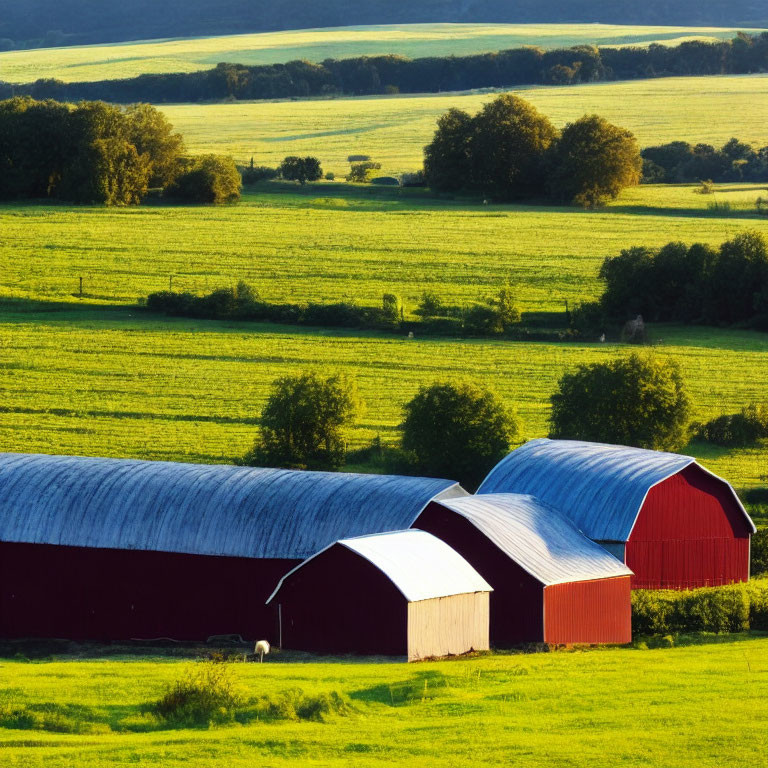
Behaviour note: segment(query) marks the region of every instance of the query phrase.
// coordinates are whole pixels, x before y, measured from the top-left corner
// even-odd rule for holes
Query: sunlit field
[[[470,660],[409,665],[372,659],[288,664],[272,659],[264,664],[233,665],[233,674],[245,697],[275,696],[294,687],[310,695],[337,692],[347,697],[352,709],[348,715],[330,715],[326,722],[261,720],[211,729],[165,729],[134,732],[147,724],[142,708],[162,695],[166,685],[179,677],[189,662],[164,658],[123,657],[115,660],[21,662],[0,660],[0,694],[14,705],[47,712],[81,729],[81,734],[0,728],[0,743],[4,765],[37,768],[91,768],[143,765],[164,767],[249,768],[256,766],[427,766],[433,768],[512,765],[530,768],[616,768],[690,768],[692,759],[703,768],[763,768],[767,743],[765,726],[768,715],[768,637],[733,636],[718,643],[654,650],[614,649],[585,652],[526,655],[490,655]]]
[[[325,170],[341,174],[348,172],[347,155],[364,153],[383,163],[383,173],[417,169],[423,161],[423,148],[431,139],[439,116],[454,106],[474,113],[496,93],[448,94],[415,96],[367,97],[308,101],[248,102],[206,105],[178,105],[161,107],[174,125],[184,135],[192,152],[222,152],[234,155],[239,162],[247,162],[253,156],[259,165],[277,165],[288,154],[319,156]],[[733,136],[759,146],[768,146],[768,75],[673,78],[566,86],[533,87],[514,90],[561,126],[588,113],[596,113],[634,132],[643,147],[677,140],[712,143],[719,146]]]
[[[213,67],[220,62],[251,64],[280,63],[298,59],[321,61],[327,58],[346,58],[364,55],[399,54],[413,58],[427,56],[463,55],[531,45],[549,48],[588,44],[609,46],[646,45],[655,42],[674,45],[685,40],[730,40],[738,30],[725,28],[620,26],[596,24],[552,25],[472,24],[413,24],[330,28],[201,38],[158,40],[0,53],[0,80],[22,83],[42,78],[54,78],[68,82],[132,77],[147,73],[190,72]]]

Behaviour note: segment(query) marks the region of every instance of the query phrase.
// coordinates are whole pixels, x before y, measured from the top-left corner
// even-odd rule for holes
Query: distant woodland
[[[639,3],[634,0],[420,0],[416,3],[394,0],[325,0],[318,2],[297,0],[108,0],[0,0],[0,48],[54,46],[168,37],[233,34],[263,31],[352,25],[450,22],[503,23],[585,23],[596,22],[621,24],[759,27],[768,26],[768,5],[762,0],[651,0]]]
[[[676,46],[651,45],[647,47],[606,48],[583,46],[554,50],[525,47],[492,53],[457,57],[432,57],[412,59],[403,56],[389,55],[326,60],[321,63],[295,61],[284,64],[250,66],[222,63],[210,70],[188,73],[145,75],[129,79],[71,83],[48,79],[18,86],[0,82],[0,99],[20,95],[64,101],[101,100],[117,103],[151,102],[155,103],[307,97],[311,96],[392,94],[452,91],[480,88],[496,88],[527,84],[567,85],[577,83],[670,76],[738,74],[768,71],[768,32],[752,35],[740,32],[732,41],[712,42],[689,41]]]

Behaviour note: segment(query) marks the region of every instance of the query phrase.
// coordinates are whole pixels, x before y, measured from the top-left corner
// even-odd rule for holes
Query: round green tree
[[[549,157],[548,187],[551,195],[557,199],[592,208],[616,197],[623,188],[639,184],[642,172],[642,160],[637,142],[632,133],[611,123],[596,115],[583,117],[566,126],[560,138],[552,147]]]
[[[580,365],[574,372],[566,373],[560,380],[557,392],[551,396],[551,438],[574,439],[624,445],[659,450],[678,450],[687,443],[691,405],[677,362],[634,353],[626,357],[600,363]]]
[[[335,470],[343,466],[346,452],[346,429],[361,412],[362,406],[354,382],[337,375],[324,378],[315,373],[306,373],[296,376],[288,376],[276,380],[261,416],[261,434],[253,449],[245,458],[245,463],[251,465],[320,470]]]
[[[515,417],[492,392],[469,382],[453,383],[438,383],[421,388],[417,394],[405,407],[405,417],[401,427],[403,449],[414,454],[416,471],[427,475],[456,479],[470,490],[474,490],[493,466],[509,452],[511,442],[520,430]]]
[[[470,141],[473,128],[473,119],[467,112],[453,107],[438,119],[438,126],[432,141],[425,149],[424,171],[426,183],[434,189],[442,191],[455,191],[472,188],[472,180],[470,154]]]

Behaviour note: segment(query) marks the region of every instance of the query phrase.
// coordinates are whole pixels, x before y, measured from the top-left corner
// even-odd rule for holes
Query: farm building
[[[123,460],[0,453],[0,637],[60,637],[80,639],[174,638],[200,640],[214,634],[239,633],[244,637],[276,639],[274,618],[264,603],[281,577],[309,556],[341,538],[408,528],[430,500],[465,493],[455,482],[445,480]]]
[[[693,457],[648,450],[575,441],[539,439],[530,441],[508,455],[489,474],[477,494],[517,493],[533,495],[570,518],[579,530],[623,560],[633,572],[633,588],[666,588],[681,589],[748,581],[750,536],[756,529],[730,484],[704,469]]]
[[[489,494],[431,501],[413,525],[441,538],[471,563],[492,587],[490,638],[492,646],[503,647],[530,642],[545,642],[555,644],[593,643],[626,643],[631,641],[630,570],[609,552],[581,534],[570,520],[548,505],[531,496],[516,494]]]
[[[407,530],[340,540],[299,565],[282,579],[269,601],[278,607],[281,647],[324,653],[343,653],[407,655],[408,661],[489,648],[489,585],[466,560],[440,539],[420,530]]]

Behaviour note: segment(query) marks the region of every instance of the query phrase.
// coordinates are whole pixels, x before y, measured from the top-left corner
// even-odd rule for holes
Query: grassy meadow
[[[121,456],[203,462],[230,461],[245,452],[257,434],[259,413],[274,378],[306,369],[341,370],[356,377],[369,410],[350,438],[356,448],[377,435],[394,443],[402,406],[424,382],[465,376],[493,385],[524,420],[526,438],[547,434],[548,399],[562,373],[581,363],[629,353],[630,348],[613,344],[403,338],[395,335],[166,318],[148,315],[134,305],[139,298],[168,286],[201,293],[245,279],[270,301],[339,301],[353,297],[363,303],[376,304],[384,291],[397,292],[412,311],[425,287],[438,293],[447,303],[463,305],[491,296],[505,281],[514,287],[521,309],[530,313],[562,313],[566,304],[594,298],[600,292],[596,273],[603,258],[633,244],[659,245],[671,239],[717,243],[751,227],[768,233],[768,221],[743,212],[725,216],[706,210],[712,196],[697,195],[692,186],[640,187],[610,207],[597,212],[529,206],[483,206],[460,200],[440,200],[418,192],[332,184],[297,187],[266,183],[235,207],[145,207],[120,209],[13,204],[0,208],[0,256],[5,268],[0,277],[0,444],[3,450]],[[652,331],[659,353],[679,359],[701,420],[768,397],[768,336],[751,331],[660,327]],[[689,448],[739,487],[764,484],[768,468],[763,450],[717,450],[695,445]],[[757,189],[735,184],[720,188],[714,198],[748,202]],[[77,296],[80,275],[84,277],[84,298]]]
[[[497,94],[473,92],[411,96],[367,97],[320,100],[173,105],[161,107],[175,127],[184,135],[191,152],[224,152],[245,163],[253,156],[258,165],[278,165],[287,154],[319,156],[325,170],[344,175],[348,170],[347,155],[364,153],[383,163],[382,173],[415,170],[421,166],[424,146],[432,139],[438,117],[454,106],[473,113]],[[536,86],[514,90],[561,126],[588,113],[596,113],[634,132],[642,147],[677,140],[711,143],[720,146],[733,136],[759,146],[768,146],[768,75],[670,78],[566,86]]]
[[[348,697],[354,711],[347,715],[333,715],[326,721],[258,721],[211,729],[166,729],[134,732],[147,724],[141,707],[160,698],[166,685],[179,677],[189,662],[158,657],[28,662],[0,660],[0,710],[4,702],[61,717],[60,722],[75,724],[80,733],[0,728],[0,745],[4,765],[31,768],[93,768],[144,765],[250,768],[254,766],[334,766],[415,765],[438,768],[460,765],[595,768],[689,768],[693,759],[700,768],[762,768],[768,743],[764,726],[768,713],[768,637],[733,636],[721,642],[655,650],[615,649],[587,652],[522,655],[489,655],[457,662],[383,663],[378,659],[317,661],[289,665],[272,656],[266,664],[233,665],[231,672],[248,697],[273,696],[297,686],[308,694],[337,692]]]
[[[328,58],[349,58],[363,55],[398,54],[414,58],[426,56],[465,55],[531,45],[550,48],[587,44],[608,46],[647,45],[654,42],[674,45],[685,40],[728,40],[738,31],[732,28],[628,26],[593,24],[516,25],[512,24],[406,24],[312,29],[214,37],[171,39],[5,52],[0,54],[0,80],[22,83],[46,77],[71,82],[134,77],[146,73],[191,72],[214,67],[218,63],[269,64],[301,59],[318,62]]]

